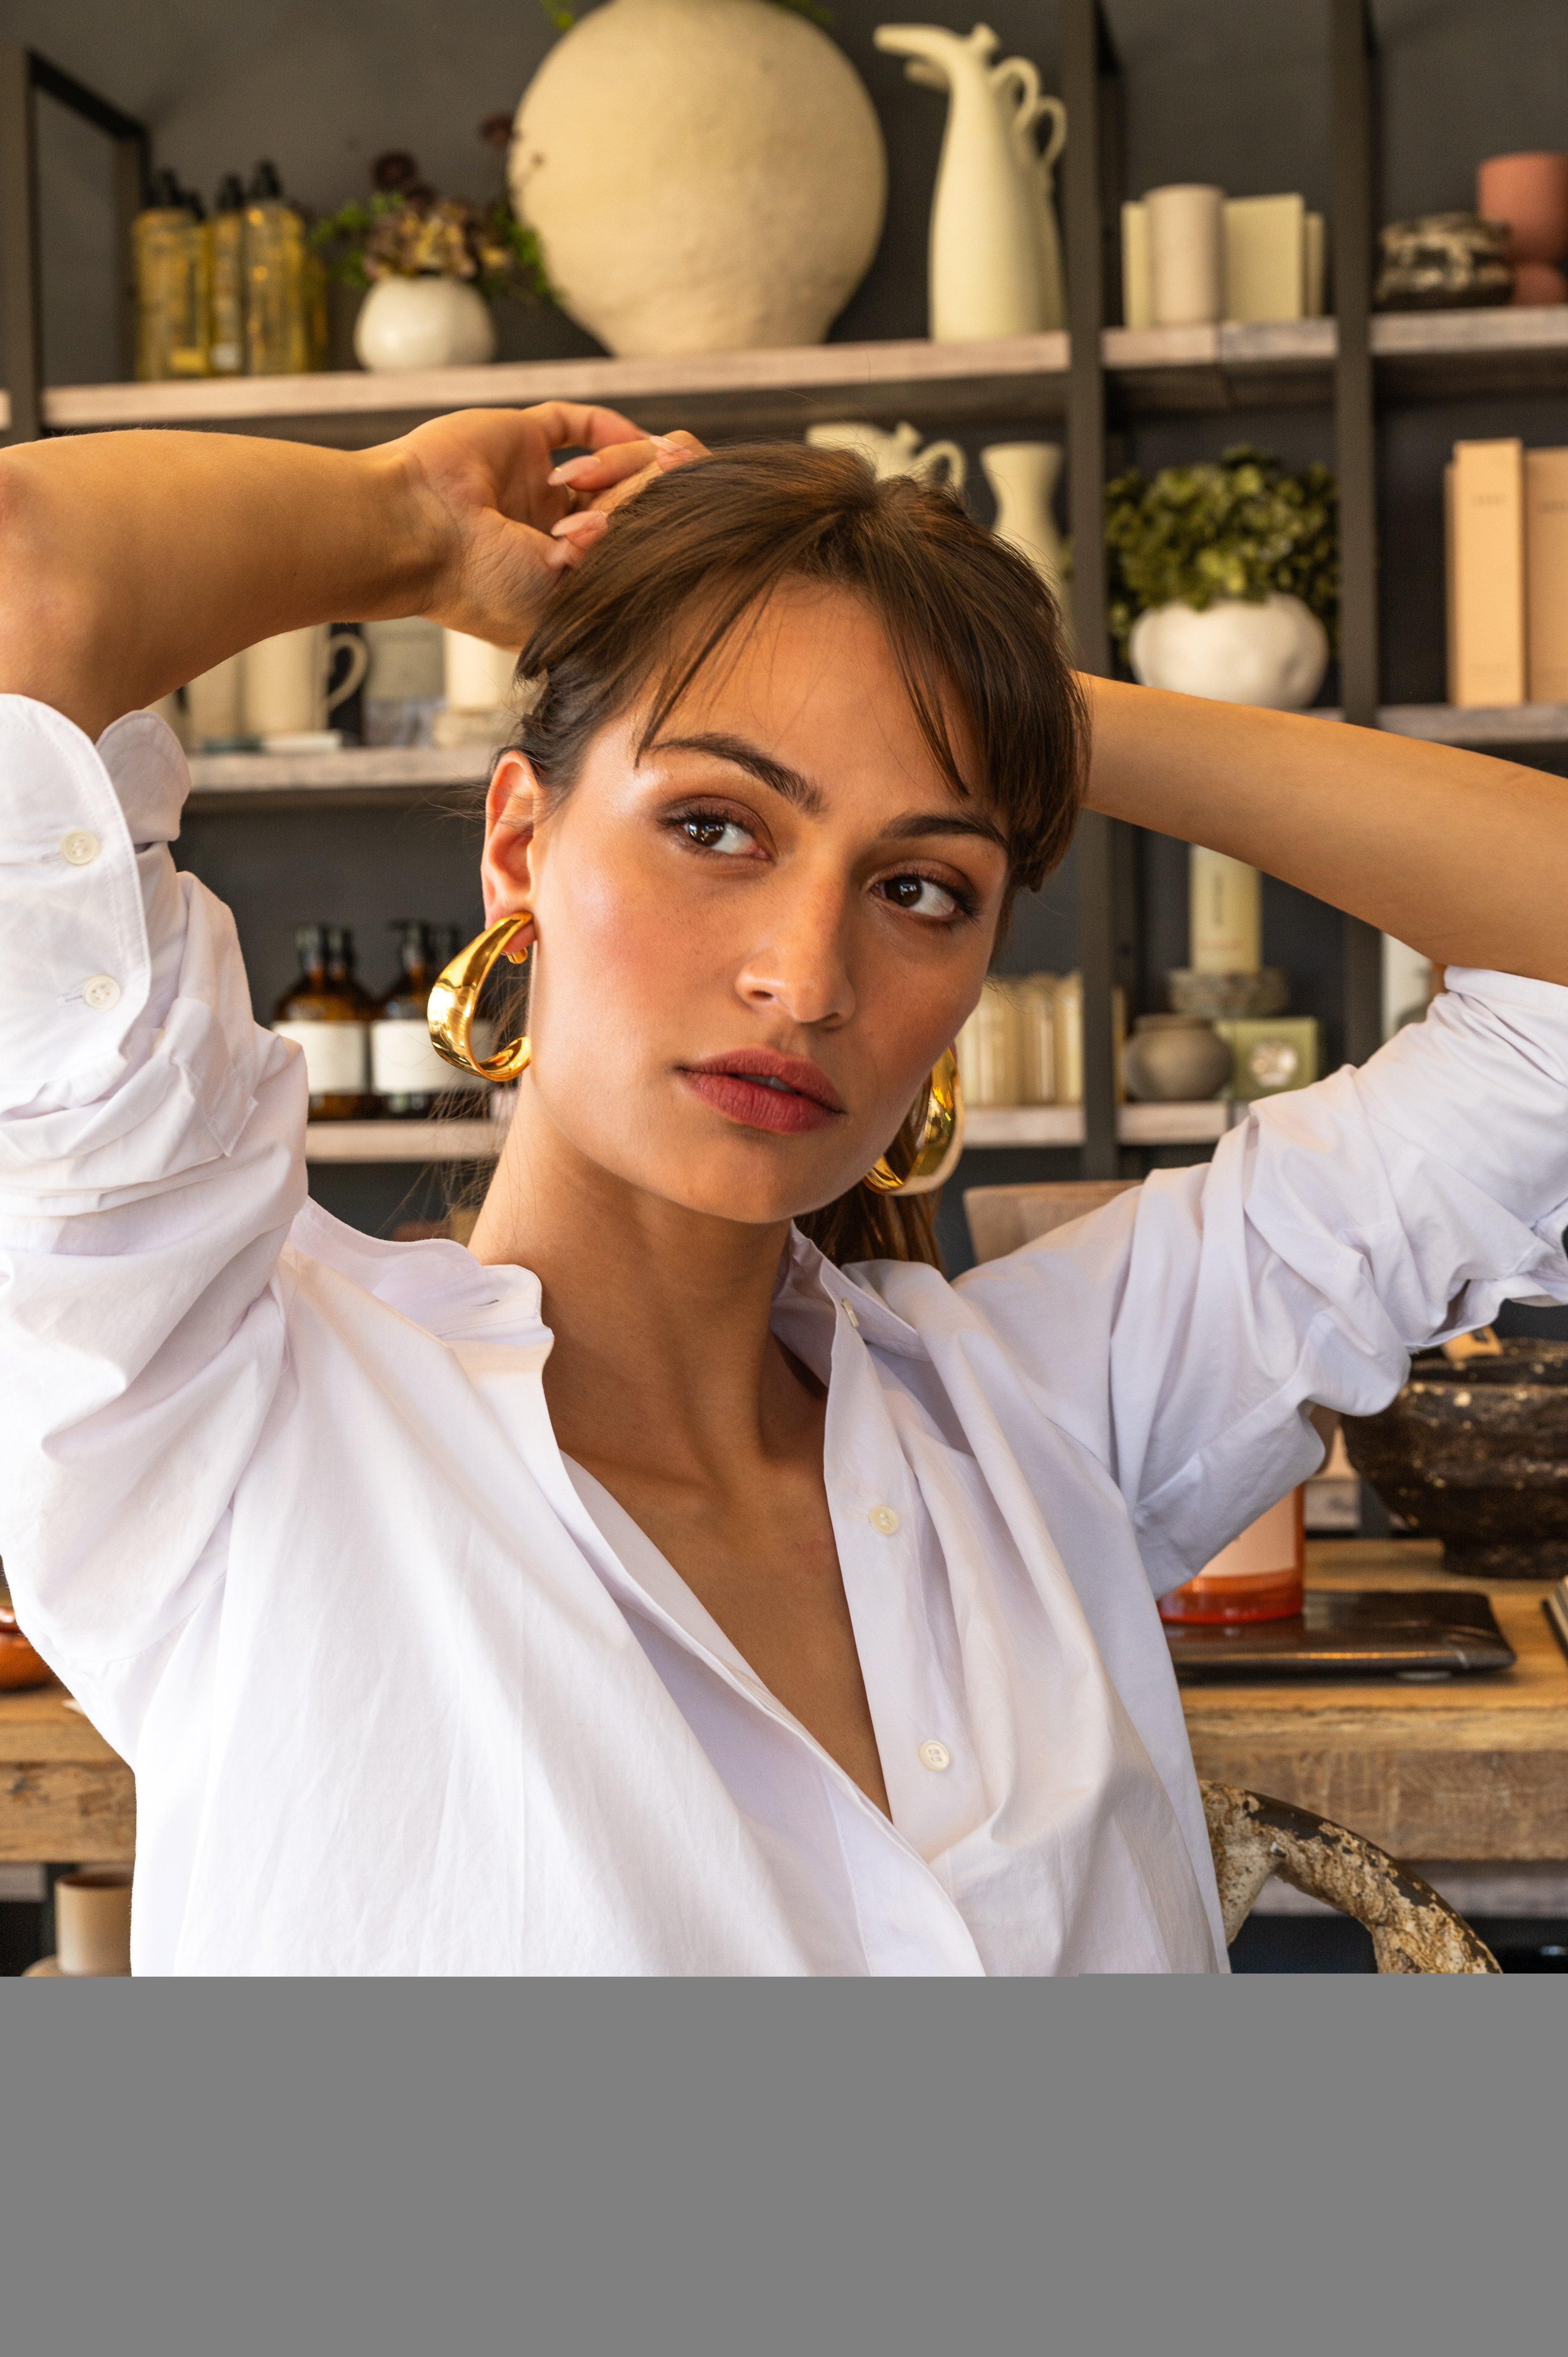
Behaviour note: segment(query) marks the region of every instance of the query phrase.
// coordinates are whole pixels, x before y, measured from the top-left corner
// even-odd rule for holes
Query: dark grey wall
[[[308,8],[283,0],[171,0],[134,8],[97,0],[5,0],[0,31],[32,43],[153,125],[158,157],[209,193],[220,174],[271,154],[301,199],[322,208],[362,189],[369,157],[391,145],[411,148],[439,184],[478,194],[494,184],[495,162],[474,136],[481,116],[512,105],[555,36],[534,0],[321,0]],[[1297,0],[1107,0],[1126,76],[1128,193],[1173,178],[1216,178],[1237,195],[1294,188],[1328,210],[1327,9]],[[1381,48],[1385,219],[1472,202],[1476,162],[1494,151],[1568,145],[1568,8],[1562,0],[1375,0]],[[189,862],[236,906],[263,1015],[286,978],[292,926],[301,916],[337,915],[360,927],[369,974],[379,977],[384,920],[413,907],[436,917],[460,916],[472,845],[453,822],[325,815],[193,821],[185,844]],[[1568,407],[1544,400],[1401,411],[1384,422],[1382,501],[1386,692],[1392,701],[1436,700],[1443,694],[1440,466],[1456,434],[1521,433],[1531,442],[1568,442]],[[874,25],[894,13],[877,0],[833,0],[834,31],[870,87],[886,133],[891,174],[887,226],[875,266],[833,330],[842,339],[919,335],[925,331],[925,235],[944,109],[871,46]],[[50,109],[44,141],[48,353],[56,382],[113,376],[106,160],[92,135]],[[1255,438],[1294,462],[1333,456],[1326,411],[1145,421],[1122,436],[1117,457],[1146,467],[1216,455],[1229,440]],[[1305,897],[1271,884],[1266,898],[1267,954],[1292,973],[1295,1006],[1326,1022],[1331,1060],[1339,1051],[1338,920]],[[1179,846],[1151,837],[1145,846],[1144,998],[1150,1004],[1185,942],[1185,868]],[[1067,967],[1075,960],[1070,866],[1018,918],[1003,965]],[[553,313],[501,308],[504,357],[562,357],[595,347]],[[1055,6],[1004,0],[985,12],[1004,40],[1056,73]],[[372,1225],[385,1222],[412,1174],[339,1176],[322,1190]],[[1052,1176],[1059,1157],[976,1157],[974,1178]],[[973,21],[979,0],[922,12],[962,29]],[[985,486],[974,468],[974,508],[989,521]]]

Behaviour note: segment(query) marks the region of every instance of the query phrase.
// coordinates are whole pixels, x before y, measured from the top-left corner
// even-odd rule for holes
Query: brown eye
[[[897,907],[928,918],[948,919],[961,912],[956,895],[931,878],[914,875],[904,875],[888,879],[879,888],[884,897]]]

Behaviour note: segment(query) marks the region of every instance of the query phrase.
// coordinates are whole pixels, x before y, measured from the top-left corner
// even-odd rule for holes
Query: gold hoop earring
[[[510,942],[532,921],[532,912],[524,911],[502,918],[473,940],[441,971],[426,1003],[430,1038],[436,1053],[456,1068],[497,1084],[515,1081],[531,1062],[531,1041],[527,1036],[515,1037],[486,1059],[475,1056],[471,1043],[471,1032],[482,988],[494,964],[504,956],[513,963],[525,963],[529,950],[512,951]]]
[[[913,1196],[933,1192],[951,1176],[964,1147],[964,1110],[955,1054],[950,1048],[933,1068],[929,1086],[924,1132],[910,1169],[902,1180],[895,1174],[886,1156],[881,1157],[862,1182],[878,1193]]]

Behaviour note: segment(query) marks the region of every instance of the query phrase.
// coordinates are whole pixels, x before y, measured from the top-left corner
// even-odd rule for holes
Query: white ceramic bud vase
[[[842,48],[802,16],[764,0],[611,0],[583,16],[549,52],[518,109],[508,175],[517,212],[538,231],[548,273],[567,312],[618,355],[671,355],[819,342],[870,265],[882,231],[887,171],[881,131],[869,95]]]
[[[1201,611],[1176,601],[1144,612],[1133,626],[1129,643],[1130,666],[1140,683],[1183,694],[1283,710],[1303,710],[1311,705],[1322,683],[1330,652],[1326,631],[1304,602],[1291,595],[1274,592],[1260,602],[1220,598]]]
[[[982,465],[996,501],[995,535],[1012,544],[1036,566],[1060,604],[1065,605],[1062,546],[1055,518],[1053,498],[1064,458],[1060,446],[1040,443],[1013,443],[987,447],[981,454]]]
[[[360,308],[354,330],[354,350],[362,366],[371,371],[403,371],[489,363],[496,355],[496,333],[489,308],[477,288],[467,282],[435,274],[413,277],[388,275],[373,282]]]

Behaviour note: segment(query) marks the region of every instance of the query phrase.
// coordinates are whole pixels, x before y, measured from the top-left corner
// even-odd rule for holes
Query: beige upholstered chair
[[[1293,1805],[1234,1787],[1208,1783],[1201,1787],[1228,1941],[1233,1940],[1268,1878],[1274,1876],[1362,1922],[1370,1932],[1379,1972],[1496,1973],[1500,1967],[1465,1921],[1436,1892],[1360,1836]],[[1004,1255],[1106,1203],[1136,1181],[1116,1180],[1026,1184],[967,1189],[963,1205],[977,1261]]]

